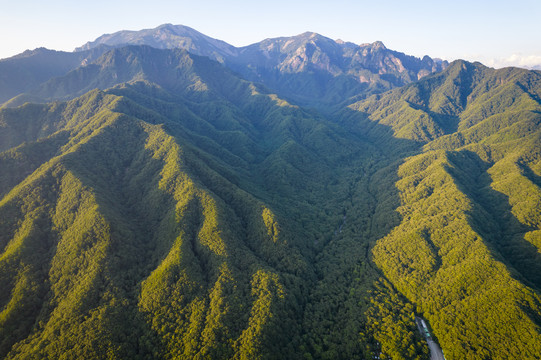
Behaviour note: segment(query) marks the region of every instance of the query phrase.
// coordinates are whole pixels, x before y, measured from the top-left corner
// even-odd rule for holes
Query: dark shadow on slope
[[[460,121],[459,116],[435,112],[431,110],[426,106],[421,106],[409,101],[406,102],[413,108],[424,112],[431,116],[434,120],[437,125],[443,130],[445,134],[452,134],[457,132]]]
[[[449,159],[457,168],[447,169],[455,179],[460,189],[472,200],[473,208],[470,214],[470,221],[472,228],[488,241],[489,247],[497,251],[496,256],[517,271],[523,279],[534,285],[537,289],[541,289],[541,255],[536,247],[524,239],[524,234],[535,229],[523,224],[514,216],[507,196],[491,188],[492,178],[487,171],[490,165],[486,163],[474,152],[464,150],[459,152],[449,153]],[[512,273],[518,274],[512,269]]]
[[[89,61],[95,59],[109,49],[109,46],[101,45],[90,50],[78,52],[68,52],[49,50],[44,48],[40,48],[33,50],[28,50],[18,55],[5,59],[0,59],[0,72],[2,75],[0,82],[0,104],[20,94],[30,91],[45,82],[55,77],[63,75]]]
[[[247,80],[262,84],[275,92],[282,98],[305,107],[311,107],[323,111],[336,104],[340,104],[351,97],[360,94],[364,98],[374,93],[379,93],[391,89],[393,86],[386,81],[382,80],[375,85],[371,85],[357,81],[353,76],[345,75],[334,76],[329,73],[322,71],[309,71],[297,73],[282,73],[278,70],[258,69],[254,74],[243,71],[239,71]]]
[[[163,129],[193,154],[197,154],[197,162],[187,164],[195,178],[232,208],[240,234],[247,234],[247,220],[251,218],[235,194],[238,190],[218,179],[240,179],[231,183],[269,206],[276,215],[291,248],[288,254],[278,252],[271,254],[250,238],[243,239],[250,250],[263,263],[279,270],[285,281],[290,295],[297,296],[288,316],[294,318],[304,317],[310,328],[322,335],[302,342],[315,344],[308,351],[316,358],[333,353],[344,359],[360,357],[358,344],[352,345],[343,339],[355,340],[363,325],[365,308],[357,306],[359,298],[365,296],[381,273],[370,261],[370,247],[401,221],[396,209],[401,203],[395,183],[398,179],[397,170],[405,157],[419,153],[422,144],[406,139],[397,139],[390,128],[375,123],[368,119],[366,114],[352,111],[335,118],[321,118],[308,124],[314,128],[298,130],[302,124],[295,115],[280,130],[277,137],[259,124],[255,124],[258,150],[265,160],[247,161],[241,166],[230,162],[231,157],[217,155],[215,144],[202,141],[192,142],[193,136],[186,136],[182,117],[168,117]],[[302,254],[302,261],[307,260],[309,269],[299,270],[291,260],[298,249]],[[371,269],[360,280],[354,274],[367,267]],[[195,135],[204,137],[209,135],[192,126]],[[284,263],[291,262],[284,266],[276,261],[281,257]],[[347,309],[341,307],[344,300],[348,302]],[[294,276],[302,276],[301,285]],[[272,109],[280,111],[280,107],[274,104]],[[332,336],[322,334],[327,331],[332,331]],[[292,343],[298,343],[298,339],[291,338]],[[342,230],[334,234],[342,223]],[[312,275],[318,273],[319,281]],[[284,121],[276,116],[275,121]]]
[[[172,194],[163,190],[160,181],[168,164],[145,146],[148,133],[143,132],[137,120],[124,118],[116,123],[115,130],[108,129],[83,145],[66,165],[86,187],[93,189],[100,211],[112,228],[112,244],[106,262],[109,277],[103,289],[121,289],[117,299],[125,299],[117,310],[127,318],[126,323],[118,323],[118,333],[129,338],[134,352],[151,358],[170,345],[163,337],[163,330],[151,326],[158,318],[163,321],[163,313],[143,314],[138,303],[142,294],[143,282],[150,278],[155,269],[166,285],[157,289],[162,295],[153,294],[169,304],[159,303],[149,305],[162,311],[170,311],[167,315],[171,326],[177,315],[183,322],[185,314],[172,314],[175,310],[192,311],[191,307],[199,304],[204,312],[208,312],[208,296],[220,272],[220,267],[226,259],[235,276],[235,299],[243,304],[250,304],[250,278],[254,265],[250,257],[227,259],[220,257],[209,250],[209,246],[200,237],[200,231],[204,221],[213,221],[206,219],[198,192],[192,194],[183,210],[176,208],[178,200],[174,199]],[[182,146],[182,163],[177,164],[190,175],[186,182],[194,181],[197,187],[205,187],[206,178],[199,179],[193,176],[190,162],[197,162],[202,159],[192,159],[193,151]],[[234,341],[247,325],[249,312],[246,317],[238,316],[234,319],[243,326],[229,330]],[[179,282],[183,282],[186,291],[181,293],[179,298],[164,300],[162,293],[175,294],[173,289],[179,288]],[[236,271],[240,261],[247,261],[246,273]],[[172,259],[164,266],[160,265],[172,253]],[[133,358],[133,353],[129,352],[124,358]],[[233,224],[237,219],[226,219]],[[173,174],[179,176],[179,180],[185,178],[180,174]],[[204,304],[199,303],[204,298]]]
[[[26,142],[15,148],[10,149],[0,154],[0,199],[8,193],[14,187],[21,182],[43,164],[48,161],[59,153],[61,147],[65,145],[69,140],[69,132],[63,131],[44,139],[39,139],[34,142]]]
[[[419,154],[424,143],[405,138],[397,138],[390,126],[380,124],[370,119],[369,114],[348,108],[345,108],[337,114],[333,116],[335,122],[342,126],[360,141],[370,143],[374,147],[375,151],[383,156],[391,162],[404,159],[415,154]]]
[[[164,255],[156,256],[157,250],[161,250],[153,241],[153,230],[158,224],[158,216],[166,216],[164,210],[171,206],[170,201],[156,202],[162,207],[153,208],[143,202],[143,198],[150,189],[143,187],[148,185],[135,180],[136,186],[128,184],[138,174],[146,175],[149,169],[159,170],[164,166],[157,160],[152,158],[150,153],[145,156],[138,154],[145,144],[135,142],[134,129],[129,129],[125,134],[114,136],[106,133],[91,139],[74,152],[63,158],[62,162],[86,188],[91,189],[99,208],[99,212],[106,220],[110,226],[110,242],[103,266],[100,270],[100,283],[93,284],[97,302],[89,305],[92,311],[105,304],[106,311],[111,315],[107,322],[116,329],[110,338],[92,337],[92,333],[88,335],[91,340],[109,342],[115,349],[115,355],[121,358],[132,358],[138,355],[149,357],[156,351],[152,348],[158,344],[148,323],[142,317],[138,309],[141,281],[147,277]],[[104,299],[114,297],[114,305],[110,304]],[[171,243],[174,239],[162,239]]]
[[[401,204],[395,184],[398,179],[397,169],[405,157],[419,152],[421,144],[405,139],[396,139],[388,127],[372,123],[366,115],[351,111],[348,121],[323,119],[308,124],[319,130],[308,129],[305,137],[298,135],[295,119],[291,122],[295,134],[284,136],[288,141],[261,152],[269,157],[273,154],[273,174],[266,173],[266,162],[233,164],[234,157],[220,158],[214,156],[219,146],[201,140],[207,135],[194,127],[193,134],[199,136],[197,143],[181,129],[184,125],[172,126],[171,121],[162,128],[195,155],[188,166],[198,180],[231,207],[237,234],[259,259],[243,259],[247,268],[256,265],[266,268],[270,265],[280,269],[285,284],[297,303],[287,309],[289,316],[296,319],[311,317],[305,310],[307,294],[311,292],[321,311],[312,329],[334,328],[333,344],[325,344],[324,333],[315,346],[323,346],[322,351],[312,350],[318,354],[343,353],[342,358],[356,358],[358,347],[344,343],[342,339],[356,339],[363,321],[364,310],[356,307],[359,296],[364,296],[371,287],[352,275],[364,266],[372,266],[369,250],[376,240],[386,235],[401,220],[395,210]],[[174,204],[169,195],[159,189],[158,179],[165,163],[152,157],[133,126],[124,126],[113,134],[108,130],[91,139],[64,159],[63,163],[96,197],[100,213],[111,224],[112,238],[110,251],[105,260],[109,278],[99,280],[94,295],[99,298],[105,289],[112,288],[119,293],[109,295],[128,300],[112,310],[117,319],[125,319],[116,333],[136,341],[143,334],[153,333],[148,324],[139,317],[137,303],[141,284],[170,251],[174,238],[161,239],[162,244],[153,244],[155,229]],[[250,247],[247,228],[252,215],[247,213],[240,195],[233,190],[237,185],[272,208],[289,237],[291,252],[273,254],[255,244]],[[194,265],[191,269],[195,277],[204,284],[210,274],[206,250],[191,236]],[[127,353],[151,354],[153,350],[137,342]],[[366,273],[370,283],[382,274],[375,267]],[[200,223],[200,204],[195,204],[194,222]],[[249,280],[243,283],[243,295],[249,297]],[[150,191],[155,191],[153,202],[144,199]],[[342,298],[349,303],[347,310],[340,310]],[[235,178],[241,179],[225,187],[224,181]],[[303,254],[295,258],[290,255],[297,251],[297,245]],[[262,131],[258,136],[269,137],[275,135]],[[315,271],[320,275],[320,282],[315,282]],[[190,235],[197,235],[197,223]],[[317,236],[323,236],[323,240],[316,244]],[[306,259],[312,260],[313,264],[303,264]],[[185,118],[180,117],[174,121],[182,122]],[[215,174],[223,178],[217,182]],[[260,184],[267,184],[263,191]],[[320,293],[312,292],[316,287]]]
[[[371,306],[370,295],[376,289],[379,278],[384,277],[381,271],[373,262],[371,250],[378,240],[386,236],[396,226],[400,224],[401,218],[396,210],[400,205],[400,197],[395,184],[399,180],[398,169],[406,157],[419,153],[422,144],[406,139],[396,138],[390,128],[371,121],[366,114],[348,109],[328,119],[342,128],[340,134],[357,146],[355,156],[346,156],[347,152],[339,147],[331,149],[334,154],[343,151],[345,155],[334,160],[334,171],[325,187],[322,201],[329,202],[318,204],[321,208],[336,212],[327,213],[328,221],[335,221],[329,231],[329,236],[318,245],[313,260],[318,279],[311,287],[309,306],[305,311],[304,322],[305,333],[304,342],[306,351],[315,359],[331,358],[336,359],[358,359],[379,355],[380,344],[368,324],[375,320],[369,316]],[[393,308],[394,302],[390,301],[385,303],[388,311],[399,313],[401,309]],[[390,342],[383,345],[388,351],[393,346]],[[366,343],[361,343],[358,336],[361,332]],[[398,353],[403,349],[393,349]]]
[[[0,268],[2,275],[0,282],[0,287],[3,291],[0,295],[0,308],[3,316],[0,331],[0,358],[4,358],[12,349],[14,345],[32,335],[37,322],[47,308],[46,302],[51,291],[51,287],[47,277],[52,258],[50,255],[58,238],[54,231],[48,232],[44,229],[50,228],[51,219],[42,212],[33,222],[32,230],[26,234],[18,252],[0,263]],[[5,215],[3,206],[0,210],[0,217]],[[22,263],[25,266],[17,266]]]
[[[159,348],[166,346],[158,333],[138,312],[137,302],[141,289],[141,285],[171,252],[180,251],[182,259],[168,268],[164,266],[159,269],[167,272],[169,284],[173,289],[179,281],[186,281],[194,289],[182,293],[181,299],[172,300],[169,309],[180,306],[190,307],[203,298],[208,307],[208,296],[220,272],[220,266],[226,262],[232,271],[238,284],[235,288],[235,299],[243,304],[251,304],[250,281],[254,269],[280,268],[274,264],[274,258],[293,253],[274,254],[271,260],[265,259],[265,254],[258,244],[253,246],[249,243],[258,240],[248,222],[254,218],[261,217],[259,207],[254,206],[259,213],[242,208],[247,203],[256,201],[243,194],[211,167],[213,163],[207,164],[207,154],[193,146],[177,132],[177,139],[182,154],[177,165],[188,175],[186,181],[193,182],[198,190],[182,210],[174,208],[178,204],[171,194],[162,190],[159,182],[167,164],[145,147],[146,134],[137,129],[139,125],[137,120],[123,118],[116,122],[114,131],[107,129],[83,145],[67,165],[87,187],[93,189],[102,214],[110,224],[116,236],[112,240],[115,244],[107,258],[108,267],[114,270],[106,288],[125,289],[125,297],[129,300],[125,310],[133,320],[122,326],[123,331],[133,331],[133,338],[154,333],[154,345]],[[216,216],[219,228],[204,240],[199,237],[203,221],[213,222],[214,218],[205,220],[205,216]],[[222,236],[227,248],[227,255],[216,255],[205,242],[213,241],[212,236]],[[243,325],[231,329],[231,340],[236,340],[247,326],[249,310],[244,310],[243,316],[235,316],[235,321]],[[213,209],[203,213],[203,198],[199,198],[199,191],[208,192],[210,197],[217,201],[218,214],[213,214]],[[274,342],[286,346],[290,338],[284,335],[294,330],[293,326],[274,338]],[[289,299],[294,299],[298,289],[288,288]],[[174,249],[176,238],[180,236],[182,244],[180,249]],[[152,349],[143,347],[136,350],[145,354],[152,353]],[[287,305],[288,316],[294,313],[294,306]],[[179,278],[180,274],[188,273],[189,280]],[[284,274],[284,278],[294,281],[292,274]],[[281,312],[272,315],[280,318]],[[169,230],[159,231],[168,226]],[[179,174],[179,180],[185,178]]]
[[[540,176],[533,172],[531,168],[527,165],[521,162],[520,161],[517,165],[519,166],[524,176],[537,186],[541,188],[541,176]]]

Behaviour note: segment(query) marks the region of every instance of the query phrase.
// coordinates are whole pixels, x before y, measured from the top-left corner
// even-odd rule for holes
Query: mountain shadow
[[[472,227],[482,235],[495,250],[495,256],[508,264],[520,274],[521,279],[525,279],[539,290],[541,286],[541,255],[538,248],[524,238],[525,234],[536,229],[520,222],[514,215],[509,201],[509,197],[504,194],[493,189],[491,185],[493,181],[491,175],[486,171],[492,166],[480,158],[478,154],[471,151],[462,150],[449,154],[449,161],[457,166],[449,169],[450,173],[454,176],[462,191],[472,200],[473,208],[469,213]],[[526,169],[525,173],[529,174]]]

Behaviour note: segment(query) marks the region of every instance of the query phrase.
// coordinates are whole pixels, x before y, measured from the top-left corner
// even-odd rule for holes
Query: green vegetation
[[[83,63],[97,59],[100,55],[109,50],[108,46],[101,45],[97,47],[76,53],[50,50],[44,48],[40,48],[33,50],[28,50],[18,55],[5,59],[0,59],[0,72],[2,76],[0,79],[0,104],[4,103],[20,94],[31,92],[41,84],[53,78],[65,75],[68,72],[78,67]]]
[[[423,153],[409,158],[400,166],[396,186],[400,193],[401,205],[398,209],[403,222],[377,243],[373,250],[374,260],[401,293],[417,305],[417,310],[427,317],[447,357],[459,359],[508,358],[536,358],[540,355],[539,311],[541,307],[539,274],[540,250],[537,238],[539,231],[539,183],[535,184],[539,160],[539,117],[540,103],[536,100],[541,78],[538,73],[521,70],[490,70],[479,65],[456,62],[445,72],[405,88],[383,95],[379,102],[372,98],[353,107],[360,111],[370,112],[369,119],[390,125],[397,136],[419,141],[435,139],[425,145]],[[423,139],[407,120],[415,118],[415,110],[428,121],[425,129],[434,129],[443,118],[453,122],[455,130],[444,136],[434,132]],[[404,108],[412,109],[406,117],[402,116]]]
[[[540,150],[541,74],[517,69],[491,70],[480,65],[456,61],[446,70],[415,83],[358,101],[351,97],[349,107],[326,107],[324,112],[306,109],[236,75],[221,64],[183,51],[132,46],[107,52],[96,62],[54,80],[41,88],[44,98],[74,98],[68,101],[0,109],[0,289],[0,358],[231,359],[429,359],[429,350],[415,323],[415,313],[426,318],[448,359],[539,359],[541,339],[541,155]],[[328,91],[346,92],[336,81]]]

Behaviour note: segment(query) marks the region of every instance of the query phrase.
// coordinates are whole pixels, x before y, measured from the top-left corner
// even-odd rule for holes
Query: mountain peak
[[[321,37],[323,36],[319,34],[314,32],[308,31],[305,32],[297,36],[298,37],[307,38],[312,39],[317,37]]]
[[[303,39],[307,41],[323,41],[335,44],[339,44],[334,40],[318,33],[309,31],[301,34],[297,36],[291,37],[294,38],[298,38]]]
[[[378,50],[380,49],[385,50],[387,49],[385,45],[384,45],[382,41],[376,41],[370,45],[375,49],[379,49]]]
[[[278,86],[274,82],[283,82],[269,73],[297,75],[302,77],[292,82],[284,82],[285,93],[292,96],[297,96],[301,88],[309,89],[322,88],[306,92],[305,99],[320,99],[326,91],[326,81],[339,77],[346,77],[351,89],[351,95],[377,83],[384,87],[373,86],[378,91],[405,84],[445,68],[446,64],[434,62],[426,58],[422,60],[390,50],[380,41],[359,45],[341,40],[334,40],[312,31],[307,31],[294,36],[269,38],[257,43],[238,48],[219,40],[213,39],[187,26],[181,25],[163,24],[155,28],[138,31],[122,31],[112,34],[104,35],[80,48],[92,48],[100,44],[109,46],[136,45],[147,45],[157,48],[182,48],[194,54],[206,56],[225,64],[252,81],[263,82],[270,86]],[[309,86],[302,85],[307,81],[301,78],[307,74],[314,82]],[[381,78],[382,73],[386,75],[386,79]]]
[[[160,49],[183,48],[197,55],[207,56],[222,63],[225,55],[232,55],[236,48],[220,40],[214,39],[203,34],[194,29],[184,25],[163,24],[153,29],[145,29],[138,31],[124,30],[109,34],[102,35],[95,40],[75,49],[76,52],[90,49],[104,44],[105,45],[116,47],[127,45],[146,45]]]
[[[189,28],[189,27],[182,25],[174,25],[170,23],[167,23],[160,25],[156,28],[158,29],[165,28],[173,28],[180,27]]]
[[[342,101],[351,96],[365,96],[373,91],[378,92],[415,81],[431,73],[440,71],[446,67],[448,63],[436,62],[426,56],[423,60],[387,49],[381,41],[359,45],[341,40],[334,40],[312,31],[308,31],[294,36],[270,38],[248,46],[237,48],[222,41],[207,36],[188,26],[166,23],[153,28],[136,31],[124,30],[102,36],[76,49],[66,69],[73,70],[78,66],[90,64],[102,54],[113,48],[119,48],[128,45],[144,45],[159,49],[183,49],[193,54],[208,57],[229,67],[249,80],[263,83],[300,102],[319,103],[324,98],[331,102]],[[345,83],[348,90],[339,95],[328,92],[334,87],[328,81]],[[20,92],[20,90],[31,91],[38,83],[30,82],[33,86],[18,87],[16,92],[8,91],[2,99],[7,100]],[[30,52],[22,55],[28,57],[39,56]],[[40,78],[39,84],[50,77]],[[92,49],[87,55],[82,52]],[[62,75],[54,71],[54,76]],[[34,52],[48,51],[38,49]]]

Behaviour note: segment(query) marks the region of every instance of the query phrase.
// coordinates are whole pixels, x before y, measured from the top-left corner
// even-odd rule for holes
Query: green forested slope
[[[390,126],[396,136],[426,143],[422,153],[405,159],[398,172],[399,179],[396,184],[402,202],[398,209],[402,222],[375,245],[373,252],[374,260],[401,292],[417,305],[417,309],[429,320],[448,358],[460,359],[507,358],[537,358],[541,355],[539,325],[540,298],[539,267],[541,260],[539,242],[540,190],[538,181],[540,140],[539,115],[541,108],[538,95],[541,77],[539,73],[516,69],[492,70],[479,65],[456,61],[447,71],[405,88],[356,104],[352,108],[366,114],[360,117]]]
[[[383,279],[366,257],[369,240],[376,238],[368,222],[345,216],[375,209],[375,201],[354,201],[369,189],[361,174],[370,174],[380,167],[374,157],[381,157],[370,142],[351,134],[320,116],[301,109],[238,78],[219,65],[183,52],[176,81],[167,77],[163,82],[135,81],[102,92],[95,90],[66,103],[31,105],[2,110],[0,132],[5,150],[1,155],[2,180],[2,280],[1,353],[8,358],[44,357],[58,358],[138,358],[351,358],[383,351],[399,353],[407,349],[404,358],[426,356],[427,351],[414,328],[412,306]],[[398,319],[391,334],[379,321],[389,324]],[[362,227],[362,237],[357,237],[357,226]],[[369,291],[378,292],[372,300]],[[341,301],[349,303],[342,311]]]
[[[292,104],[265,88],[243,80],[216,62],[181,51],[132,46],[105,53],[95,67],[79,68],[50,87],[74,100],[0,110],[0,288],[0,358],[75,358],[172,359],[177,358],[288,359],[427,359],[430,353],[413,320],[416,314],[426,318],[448,359],[540,358],[541,316],[539,265],[540,228],[539,73],[513,69],[495,70],[464,62],[453,63],[447,70],[405,87],[372,97],[325,116]]]
[[[3,217],[11,220],[2,226],[4,235],[2,262],[6,281],[2,328],[4,332],[4,352],[9,349],[10,342],[26,339],[15,346],[9,356],[43,356],[56,358],[98,357],[105,351],[124,358],[154,354],[160,357],[193,356],[197,354],[235,354],[269,352],[268,331],[274,332],[273,340],[286,345],[285,336],[296,327],[285,327],[286,332],[271,327],[271,314],[278,318],[287,301],[276,270],[266,262],[274,262],[295,281],[294,271],[303,271],[302,262],[291,269],[292,265],[282,264],[279,255],[285,245],[276,227],[273,213],[252,197],[231,186],[228,182],[202,162],[197,161],[197,150],[181,146],[159,126],[111,110],[123,100],[113,95],[96,94],[106,100],[95,115],[81,119],[70,141],[50,160],[8,193],[2,202]],[[260,348],[247,347],[253,338],[260,342]],[[215,193],[204,186],[205,181],[217,188]],[[91,98],[83,106],[97,106],[95,100]],[[27,303],[18,297],[33,299],[34,303]],[[288,259],[295,259],[295,254],[289,251]],[[40,251],[36,252],[35,242],[39,243]]]
[[[28,50],[18,55],[5,59],[0,60],[0,95],[0,103],[3,103],[20,94],[28,92],[34,89],[43,83],[53,78],[65,75],[68,72],[79,67],[83,64],[91,62],[111,48],[105,45],[101,45],[86,51],[82,51],[77,53],[49,50],[44,48],[40,48],[33,50]]]

